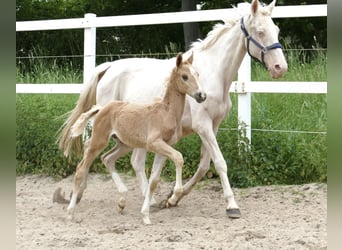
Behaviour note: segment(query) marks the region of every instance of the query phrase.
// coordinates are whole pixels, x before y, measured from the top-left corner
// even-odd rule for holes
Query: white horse
[[[192,51],[196,54],[193,65],[199,74],[200,84],[207,95],[206,103],[200,105],[191,98],[186,98],[186,102],[182,122],[182,131],[183,137],[195,132],[200,136],[202,142],[201,151],[201,157],[198,169],[194,175],[183,187],[183,192],[176,202],[175,206],[182,197],[190,192],[192,188],[207,172],[212,160],[219,175],[225,198],[227,202],[226,212],[229,218],[240,218],[240,210],[235,200],[227,175],[227,166],[216,139],[216,134],[220,124],[230,110],[232,105],[229,93],[230,86],[246,53],[260,61],[270,73],[272,78],[280,78],[287,70],[287,63],[278,40],[279,29],[274,23],[271,16],[276,0],[266,6],[261,5],[258,0],[253,0],[246,9],[236,8],[239,17],[226,19],[224,24],[217,24],[203,41],[195,42],[185,56],[189,56]],[[167,60],[161,60],[146,58],[133,58],[104,63],[96,67],[90,80],[86,83],[76,106],[65,123],[59,138],[59,146],[65,155],[69,155],[74,145],[80,145],[81,137],[76,141],[70,141],[70,131],[71,127],[80,115],[91,108],[95,104],[104,105],[113,100],[120,100],[131,102],[147,103],[163,95],[166,87],[162,84],[169,75],[175,63],[175,58]],[[134,149],[131,159],[131,163],[139,180],[141,190],[144,196],[148,186],[145,170],[146,151],[142,149]],[[159,172],[165,163],[166,158],[160,155],[155,155],[153,170]]]

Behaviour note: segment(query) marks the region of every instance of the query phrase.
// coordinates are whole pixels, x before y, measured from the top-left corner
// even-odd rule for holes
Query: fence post
[[[249,92],[245,92],[241,93],[238,93],[238,127],[239,131],[241,129],[245,130],[245,134],[249,141],[249,144],[251,144],[251,93]],[[251,60],[250,56],[246,54],[244,58],[238,71],[238,82],[242,84],[243,87],[246,82],[251,82]],[[241,143],[241,141],[238,142]]]
[[[96,56],[95,58],[96,52],[96,27],[92,27],[91,26],[84,28],[84,65],[83,70],[84,68],[83,75],[83,82],[84,84],[89,77],[90,77],[90,72],[95,68],[96,60]],[[88,24],[92,25],[91,24],[92,19],[96,18],[96,14],[88,13],[84,15],[84,20],[86,25]]]

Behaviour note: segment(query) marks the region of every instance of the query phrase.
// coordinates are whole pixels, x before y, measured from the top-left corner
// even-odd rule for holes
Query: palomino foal
[[[168,80],[166,92],[162,100],[154,102],[150,104],[141,105],[119,101],[113,101],[102,107],[96,106],[81,115],[72,128],[72,136],[79,136],[82,132],[88,120],[96,114],[93,126],[92,135],[86,144],[83,157],[77,168],[74,178],[74,185],[72,194],[68,209],[69,219],[73,218],[74,211],[77,201],[81,196],[86,187],[86,181],[90,165],[93,161],[106,147],[111,136],[116,140],[116,144],[114,148],[102,156],[102,160],[112,177],[121,195],[119,204],[120,209],[124,209],[125,201],[124,195],[127,191],[126,187],[122,182],[115,169],[115,163],[117,159],[126,154],[134,148],[144,148],[148,151],[170,158],[174,163],[176,167],[176,184],[174,188],[173,196],[169,200],[170,204],[175,204],[182,192],[182,175],[183,159],[182,154],[169,145],[176,143],[182,136],[181,119],[183,114],[186,94],[190,95],[199,103],[203,102],[206,98],[206,94],[201,91],[198,81],[198,73],[193,69],[192,65],[193,55],[183,63],[182,54],[178,54],[176,64]],[[144,203],[141,211],[143,215],[144,224],[150,224],[149,213],[149,209],[152,195],[160,178],[160,171],[155,171],[151,175],[148,189],[146,193]]]

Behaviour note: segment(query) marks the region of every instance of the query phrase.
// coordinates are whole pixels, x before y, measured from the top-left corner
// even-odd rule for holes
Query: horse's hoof
[[[229,209],[226,209],[226,213],[229,218],[236,219],[241,217],[241,213],[239,208],[233,208]]]
[[[176,207],[177,206],[177,202],[173,203],[170,202],[170,198],[166,203],[166,207],[168,208],[172,207]]]

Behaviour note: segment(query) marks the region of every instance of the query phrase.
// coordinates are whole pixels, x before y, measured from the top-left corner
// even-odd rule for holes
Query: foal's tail
[[[80,136],[83,132],[86,125],[90,118],[91,118],[97,113],[98,113],[101,108],[100,106],[96,105],[95,105],[88,111],[80,115],[80,116],[75,122],[71,129],[70,133],[72,138],[76,138]]]
[[[67,113],[68,117],[67,119],[57,133],[59,133],[56,143],[59,145],[59,149],[63,151],[63,152],[66,157],[70,156],[74,147],[76,156],[80,155],[82,151],[82,136],[74,137],[71,136],[71,128],[74,124],[80,115],[90,109],[96,102],[96,91],[98,83],[110,66],[110,63],[103,63],[95,68],[95,70],[91,78],[85,85],[82,91],[78,100],[75,108],[71,111]]]

